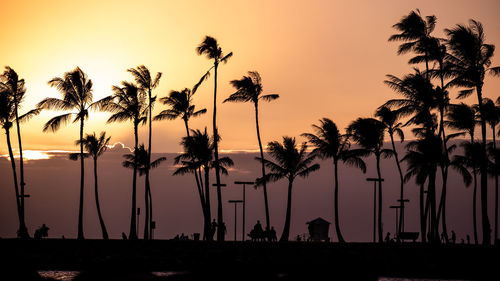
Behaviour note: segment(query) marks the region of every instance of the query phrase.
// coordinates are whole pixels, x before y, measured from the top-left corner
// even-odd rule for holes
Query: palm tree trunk
[[[152,234],[153,236],[152,223],[153,214],[152,201],[152,192],[150,186],[148,189],[149,207],[149,238],[150,240],[153,239]]]
[[[216,100],[217,92],[217,75],[218,63],[216,60],[214,63],[214,98],[213,121],[213,127],[214,147],[215,167],[216,183],[218,204],[217,225],[218,223],[217,234],[217,241],[224,241],[225,235],[225,230],[221,227],[223,224],[223,216],[222,199],[221,190],[220,169],[219,165],[218,144],[218,132],[216,122],[216,110],[217,98]]]
[[[474,182],[473,193],[473,202],[472,206],[473,210],[473,224],[474,240],[476,246],[478,243],[477,223],[477,177],[476,168],[473,168],[473,178]]]
[[[206,230],[205,230],[208,234],[208,239],[209,241],[213,241],[214,230],[211,229],[211,214],[210,193],[210,188],[209,173],[209,169],[207,165],[206,165],[204,169],[205,177],[205,210],[206,208],[205,224]]]
[[[428,196],[430,208],[430,224],[429,228],[430,228],[431,237],[430,242],[436,243],[435,242],[439,241],[438,227],[436,217],[436,184],[435,186],[437,167],[433,167],[432,170],[429,175],[428,192]]]
[[[482,85],[478,85],[476,89],[478,100],[480,116],[481,128],[482,139],[481,148],[482,160],[480,164],[480,171],[481,187],[480,191],[482,226],[483,245],[491,245],[491,227],[488,216],[488,210],[487,179],[487,164],[486,143],[487,139],[486,132],[486,122],[484,114],[482,96]]]
[[[21,137],[20,129],[20,125],[18,113],[18,101],[16,96],[15,108],[15,112],[17,131],[18,143],[19,147],[20,161],[20,208],[21,212],[20,217],[21,222],[20,223],[20,227],[18,231],[19,233],[19,237],[24,239],[29,238],[29,234],[25,222],[25,191],[24,170],[23,153]]]
[[[150,239],[149,238],[149,233],[150,207],[149,193],[150,189],[149,168],[146,168],[145,183],[145,211],[144,230],[144,240]]]
[[[375,155],[376,155],[376,159],[377,175],[379,180],[378,201],[378,231],[379,243],[383,243],[383,233],[382,214],[382,201],[383,203],[382,196],[382,183],[381,179],[382,179],[381,175],[380,166],[380,152],[376,152]]]
[[[145,233],[144,240],[146,237],[150,238],[149,236],[151,232],[152,210],[152,200],[150,182],[149,178],[150,174],[150,169],[152,145],[152,97],[151,88],[148,88],[148,95],[149,101],[148,105],[149,109],[149,114],[148,118],[149,123],[148,150],[148,165],[146,174],[146,178],[147,186],[146,185],[149,206],[146,204],[146,211],[145,230],[144,235]],[[146,231],[146,227],[148,228]]]
[[[400,211],[399,224],[399,228],[397,231],[397,235],[399,241],[399,234],[403,231],[402,227],[404,223],[404,208],[405,210],[404,201],[404,179],[401,167],[399,161],[398,154],[395,146],[394,139],[392,131],[389,135],[390,135],[391,142],[394,154],[395,160],[398,170],[400,178]]]
[[[338,191],[339,187],[338,182],[338,163],[336,159],[335,158],[333,162],[334,166],[334,185],[335,183],[334,192],[334,207],[335,227],[337,236],[340,243],[344,243],[345,241],[341,233],[339,220],[339,216],[338,195]]]
[[[426,243],[426,219],[425,212],[424,187],[424,183],[420,184],[420,198],[419,202],[420,210],[420,221],[421,235],[421,239],[423,243]]]
[[[84,193],[84,163],[83,142],[84,118],[82,117],[84,116],[80,116],[81,120],[80,127],[80,153],[81,171],[80,192],[79,206],[78,227],[78,234],[77,239],[79,240],[83,240],[84,238],[83,225],[83,215]]]
[[[97,211],[100,224],[103,238],[104,240],[108,240],[109,239],[108,235],[103,218],[101,212],[99,201],[98,188],[98,184],[97,165],[97,157],[94,157],[94,171],[95,191],[95,198]]]
[[[261,162],[262,178],[265,179],[266,175],[265,170],[264,157],[262,144],[260,134],[259,124],[258,111],[258,104],[256,101],[255,106],[255,110],[256,128],[259,147],[260,151],[260,155],[262,160]],[[266,226],[266,230],[270,230],[270,222],[269,207],[268,203],[267,188],[266,183],[267,182],[263,181],[263,185],[264,199],[265,206]]]
[[[498,180],[498,171],[495,170],[495,175],[494,173],[495,181],[495,209],[494,207],[495,213],[495,221],[494,228],[495,226],[494,237],[494,244],[497,245],[498,243],[498,188],[499,183]],[[493,138],[493,151],[496,151],[496,135],[495,126],[492,126]],[[495,167],[497,168],[499,164],[498,165],[497,160],[495,157]]]
[[[287,202],[287,204],[286,215],[284,227],[282,234],[280,238],[280,242],[287,242],[289,239],[290,224],[291,218],[291,207],[292,195],[292,191],[293,179],[289,179]]]
[[[133,179],[132,190],[132,196],[131,217],[131,221],[129,233],[129,239],[132,240],[136,240],[137,238],[136,221],[136,191],[137,169],[137,159],[138,158],[134,157]],[[134,136],[135,140],[134,145],[134,154],[135,154],[138,148],[138,122],[134,120]]]
[[[14,184],[16,200],[16,205],[18,214],[19,222],[19,230],[20,230],[27,227],[23,225],[24,221],[22,219],[22,214],[20,200],[19,189],[15,161],[12,149],[12,147],[10,139],[10,133],[9,129],[5,129],[6,135],[9,154],[13,175]],[[19,237],[21,237],[19,231],[18,236]]]

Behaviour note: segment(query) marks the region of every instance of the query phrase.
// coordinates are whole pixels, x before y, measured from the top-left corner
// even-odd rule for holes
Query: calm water
[[[74,279],[79,273],[79,271],[38,271],[41,277],[50,278],[60,281],[70,281]],[[377,280],[380,281],[467,281],[465,280],[450,280],[428,279],[420,279],[398,278],[392,278],[382,277]],[[160,277],[166,277],[176,275],[185,274],[185,272],[165,271],[161,272],[152,272],[153,275]]]

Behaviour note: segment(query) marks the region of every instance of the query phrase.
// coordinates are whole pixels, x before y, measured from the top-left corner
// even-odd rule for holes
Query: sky
[[[260,126],[263,143],[280,139],[285,135],[301,138],[300,134],[311,131],[311,125],[324,117],[331,118],[341,129],[357,118],[372,116],[376,108],[388,99],[398,97],[383,82],[387,73],[400,77],[413,71],[407,63],[409,56],[396,55],[398,43],[386,41],[395,31],[391,26],[417,7],[423,15],[437,15],[435,36],[444,36],[443,30],[473,18],[483,23],[488,43],[500,45],[499,1],[434,1],[290,1],[93,1],[19,1],[3,0],[0,11],[3,40],[0,46],[0,67],[11,66],[26,81],[27,95],[23,110],[29,110],[46,97],[61,97],[57,90],[48,86],[46,82],[79,66],[92,81],[95,100],[112,94],[111,87],[132,78],[126,69],[144,64],[154,73],[162,72],[163,76],[154,94],[162,98],[171,91],[192,87],[211,66],[211,61],[196,54],[196,47],[206,35],[215,36],[225,53],[234,52],[233,58],[219,68],[218,93],[218,126],[222,139],[220,146],[221,151],[254,151],[258,149],[253,108],[251,104],[221,104],[234,90],[228,82],[240,78],[249,71],[258,71],[263,78],[264,94],[280,94],[279,100],[260,104]],[[43,124],[61,112],[45,111],[22,126],[23,148],[37,159],[26,163],[27,189],[32,196],[27,203],[28,226],[31,232],[45,222],[51,227],[50,236],[76,237],[79,164],[68,160],[65,152],[77,149],[74,142],[79,136],[77,124],[69,124],[55,133],[42,133]],[[186,131],[181,120],[154,122],[153,131],[153,153],[167,156],[169,162],[153,173],[153,189],[158,225],[157,235],[166,239],[182,232],[191,233],[200,231],[201,214],[191,177],[171,177],[173,153],[181,151],[179,143]],[[131,172],[121,167],[122,154],[127,150],[117,148],[103,155],[101,169],[103,210],[113,238],[127,229]],[[342,170],[341,208],[346,240],[365,241],[371,238],[371,188],[363,179],[374,174],[372,161],[366,176],[354,169]],[[320,216],[332,222],[331,169],[326,161],[322,169],[307,180],[298,180],[294,193],[292,236],[307,232],[305,222]],[[450,193],[450,224],[461,238],[470,232],[470,204],[471,189],[466,189],[456,175],[451,177],[450,187],[457,193]],[[1,177],[0,237],[14,236],[16,227],[11,173],[6,158],[0,158]],[[91,113],[85,128],[86,133],[105,131],[112,136],[111,142],[133,147],[132,123],[105,124],[110,113]],[[208,114],[191,121],[191,128],[212,130],[213,79],[208,79],[200,88],[194,98],[197,108],[207,108]],[[251,180],[258,176],[258,166],[250,153],[233,153],[237,166],[224,181]],[[284,218],[286,183],[280,181],[270,189],[272,223],[280,233]],[[93,202],[91,174],[87,174],[86,213],[87,237],[98,237],[99,233]],[[248,230],[258,218],[263,222],[262,191],[249,188]],[[495,99],[500,94],[500,79],[486,77],[483,95]],[[387,175],[386,207],[396,201],[397,179]],[[411,219],[417,220],[417,188],[409,187]],[[232,236],[233,207],[225,203],[225,220],[229,222],[227,235]],[[229,187],[223,200],[240,197],[239,188]],[[392,227],[393,217],[392,210],[383,211],[386,227]],[[6,140],[0,140],[0,154],[7,154]],[[395,170],[394,161],[387,161],[386,174]],[[147,130],[141,128],[140,142],[147,142]],[[500,65],[499,52],[493,59],[493,66]],[[154,114],[165,108],[157,102]],[[449,94],[453,99],[459,90],[453,89]],[[407,129],[407,139],[413,138]],[[411,230],[417,231],[415,222]]]
[[[262,103],[260,113],[261,132],[264,143],[280,139],[283,135],[296,136],[310,130],[310,125],[325,117],[331,118],[342,129],[358,117],[370,117],[379,105],[396,96],[383,82],[387,73],[399,76],[412,72],[412,66],[407,65],[408,56],[396,56],[397,43],[386,41],[396,31],[391,27],[402,17],[418,7],[423,15],[436,15],[438,19],[435,36],[443,36],[443,30],[473,18],[484,23],[487,43],[500,44],[500,22],[496,13],[499,7],[498,1],[286,1],[17,1],[3,0],[0,12],[0,23],[4,39],[0,45],[0,65],[10,65],[26,81],[27,97],[23,109],[31,109],[45,97],[61,97],[57,90],[48,86],[47,81],[79,66],[94,82],[94,100],[113,94],[110,87],[133,79],[126,69],[144,64],[154,73],[162,71],[163,77],[154,94],[162,98],[171,91],[193,86],[211,65],[209,60],[196,54],[195,49],[207,34],[216,37],[225,53],[234,52],[233,56],[227,64],[220,67],[218,86],[218,125],[222,140],[220,148],[224,150],[257,150],[253,107],[249,104],[222,104],[222,100],[234,92],[228,81],[239,79],[249,71],[258,71],[263,78],[264,93],[280,94],[280,98],[272,103]],[[78,126],[69,124],[55,133],[42,133],[43,124],[60,112],[44,111],[40,116],[23,125],[24,148],[29,149],[75,149],[74,140],[78,138]],[[156,122],[153,128],[153,152],[180,152],[179,140],[185,133],[181,120]],[[86,134],[106,130],[114,142],[121,142],[133,147],[133,132],[131,122],[105,125],[110,113],[91,113],[85,129]],[[193,128],[211,127],[213,96],[213,80],[209,79],[201,86],[194,99],[198,108],[207,108],[208,114],[191,122]],[[500,91],[500,79],[487,78],[483,94],[487,97],[497,97]],[[0,152],[6,155],[6,145],[3,140],[0,144]],[[140,142],[146,142],[146,131],[142,128]],[[155,108],[155,114],[165,108],[158,103]],[[493,60],[493,65],[500,65],[498,55]],[[456,90],[452,90],[451,96],[456,97]]]

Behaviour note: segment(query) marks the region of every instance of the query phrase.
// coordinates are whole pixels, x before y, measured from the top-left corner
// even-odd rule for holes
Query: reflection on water
[[[186,272],[169,271],[166,271],[162,272],[152,272],[152,275],[159,277],[167,277],[177,275],[182,275],[188,273]]]
[[[79,273],[79,271],[38,271],[38,273],[41,277],[46,278],[50,278],[55,280],[64,281],[72,281]]]
[[[467,281],[465,280],[452,280],[434,279],[425,279],[407,278],[394,278],[382,277],[377,280],[379,281]]]

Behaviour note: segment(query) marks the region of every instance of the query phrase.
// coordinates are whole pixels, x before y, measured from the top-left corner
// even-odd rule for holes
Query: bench
[[[401,232],[398,238],[402,241],[407,240],[411,240],[415,243],[419,236],[419,232]]]

